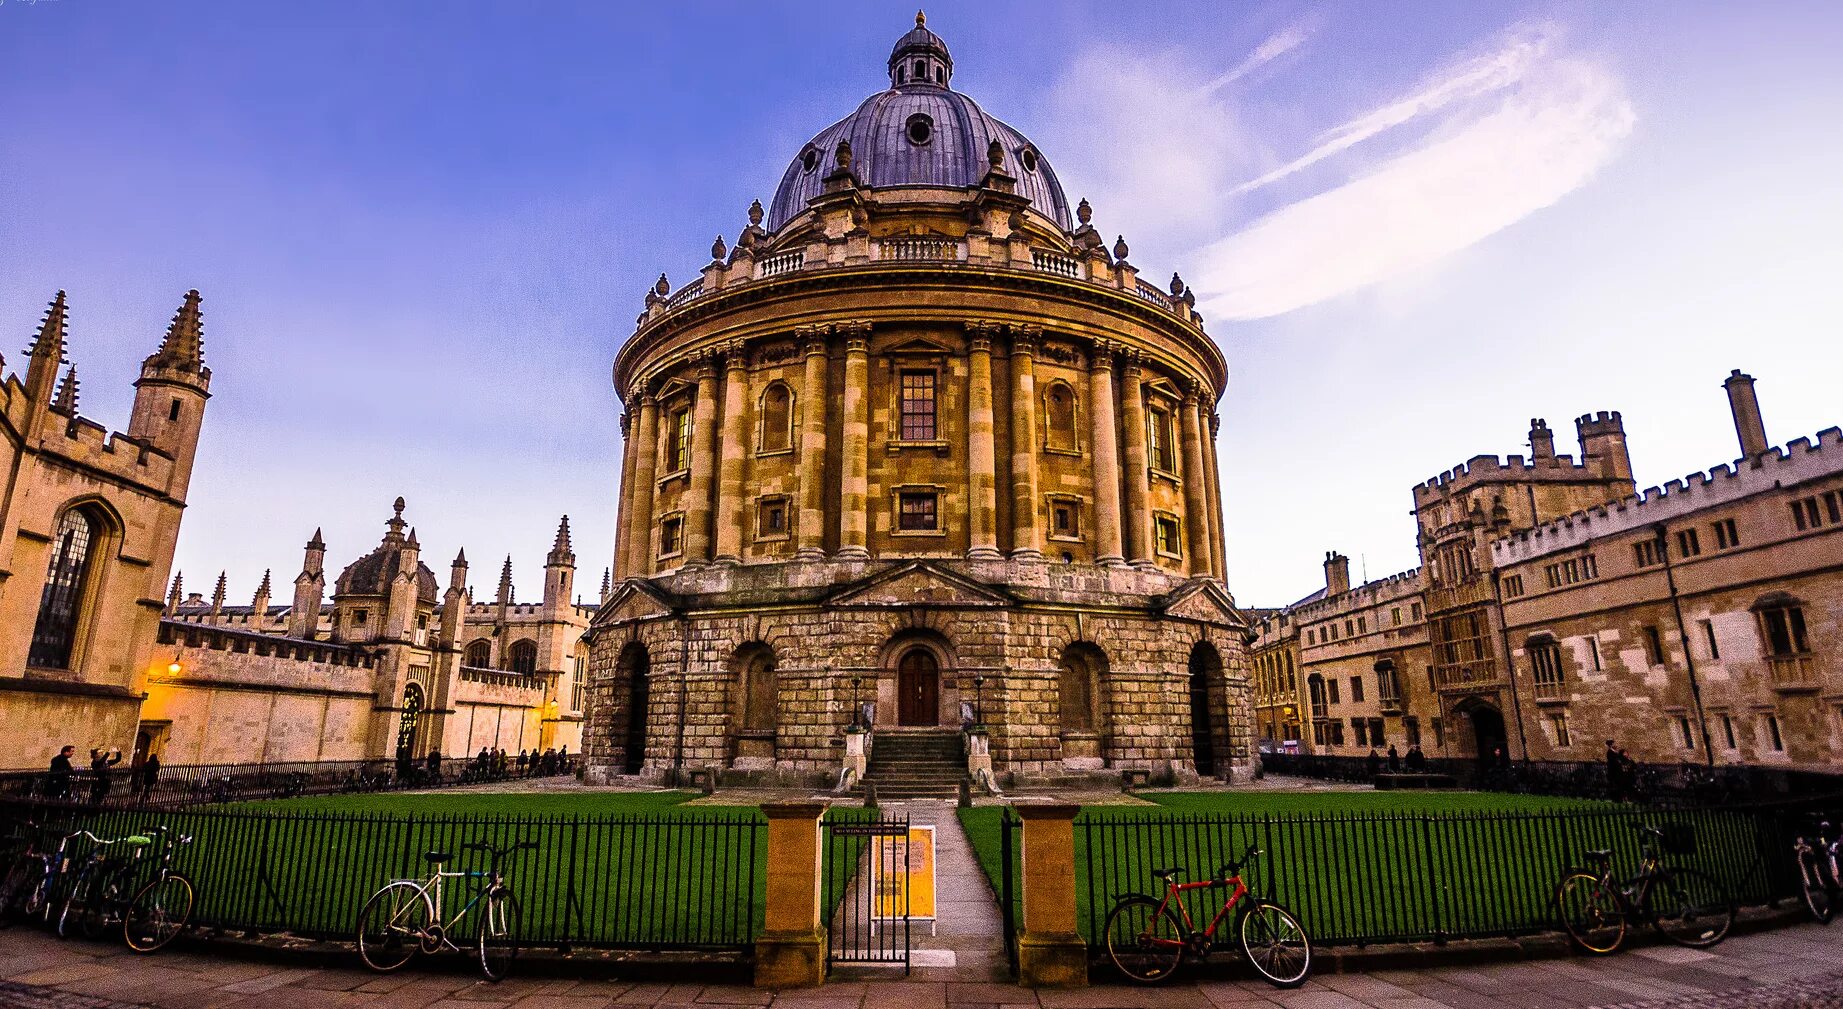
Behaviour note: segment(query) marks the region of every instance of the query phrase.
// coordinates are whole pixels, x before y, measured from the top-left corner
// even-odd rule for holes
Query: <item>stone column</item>
[[[800,496],[795,558],[802,560],[821,560],[825,559],[824,540],[825,518],[823,488],[826,427],[827,348],[824,329],[814,326],[795,330],[804,344],[805,362],[802,414],[803,418],[799,466]]]
[[[630,551],[630,529],[632,525],[634,502],[632,498],[636,453],[634,430],[636,419],[632,412],[624,411],[618,419],[623,442],[623,453],[619,487],[616,541],[612,565],[613,576],[617,581],[627,576]]]
[[[850,322],[839,327],[845,342],[845,363],[843,395],[840,542],[837,556],[846,559],[868,559],[868,492],[869,384],[868,341],[870,323]]]
[[[632,450],[635,454],[631,496],[632,508],[627,520],[629,553],[627,567],[628,577],[647,577],[652,574],[655,552],[653,544],[654,502],[656,487],[658,452],[658,405],[650,390],[643,390],[640,397],[640,415],[635,443]]]
[[[1002,556],[997,549],[996,520],[997,503],[996,498],[995,422],[992,389],[991,348],[995,327],[992,323],[969,322],[968,435],[968,505],[970,542],[967,557],[975,559],[998,559]]]
[[[719,462],[718,503],[715,535],[717,563],[738,564],[741,558],[745,509],[747,416],[749,399],[746,344],[739,339],[725,346],[724,408]]]
[[[1090,411],[1092,431],[1095,514],[1095,539],[1098,563],[1117,567],[1123,563],[1119,488],[1120,484],[1114,404],[1113,360],[1117,347],[1109,341],[1095,341],[1090,358]]]
[[[1013,529],[1012,558],[1041,559],[1041,533],[1038,521],[1036,402],[1034,379],[1034,355],[1040,331],[1039,327],[1014,325],[1012,329],[1011,370],[1011,429],[1012,455],[1011,464]]]
[[[1190,574],[1194,577],[1214,575],[1213,532],[1208,516],[1209,480],[1207,476],[1197,382],[1187,381],[1184,388],[1180,418],[1184,457],[1185,524]]]
[[[1074,987],[1087,985],[1087,947],[1077,931],[1076,872],[1072,821],[1080,807],[1074,804],[1017,802],[1014,808],[1022,823],[1022,923],[1017,940],[1019,984],[1034,987]]]
[[[1124,474],[1126,491],[1124,520],[1126,557],[1134,565],[1152,565],[1154,553],[1150,536],[1149,471],[1146,418],[1142,388],[1143,369],[1138,354],[1132,351],[1125,359],[1122,377],[1122,425],[1125,438]]]
[[[753,981],[758,988],[809,987],[824,983],[826,967],[826,930],[821,918],[821,818],[827,806],[823,803],[778,802],[761,805],[768,822],[763,928],[757,939]]]
[[[1226,562],[1219,461],[1217,451],[1217,437],[1221,417],[1212,410],[1208,415],[1208,436],[1205,443],[1209,488],[1208,514],[1212,541],[1212,557],[1216,576],[1226,582]]]
[[[709,354],[693,357],[693,369],[696,380],[696,399],[694,404],[690,467],[685,508],[685,564],[698,564],[711,560],[712,493],[714,484],[717,380],[714,365]]]

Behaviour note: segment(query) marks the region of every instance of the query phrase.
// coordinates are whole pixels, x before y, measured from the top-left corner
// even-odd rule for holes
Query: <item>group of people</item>
[[[46,797],[61,801],[75,801],[81,787],[88,786],[87,800],[94,805],[101,805],[112,791],[114,768],[125,758],[120,748],[93,747],[90,751],[89,775],[82,783],[78,781],[74,758],[78,748],[73,744],[65,744],[50,761],[43,791]],[[147,801],[158,778],[160,763],[157,755],[150,752],[132,764],[129,777],[130,794],[142,801]]]
[[[1387,748],[1386,765],[1388,773],[1402,773],[1404,766],[1408,773],[1422,773],[1426,768],[1426,758],[1418,743],[1411,744],[1405,756],[1400,753],[1395,745],[1391,743]],[[1368,774],[1372,778],[1383,771],[1385,758],[1373,746],[1365,760]]]
[[[504,777],[511,776],[526,777],[549,776],[569,773],[570,767],[567,746],[548,748],[541,752],[535,749],[520,750],[515,758],[502,749],[482,747],[473,760],[474,775],[481,777]]]

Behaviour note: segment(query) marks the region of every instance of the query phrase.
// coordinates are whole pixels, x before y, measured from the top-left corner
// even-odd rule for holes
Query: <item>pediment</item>
[[[591,625],[599,627],[673,615],[675,611],[670,599],[647,582],[636,579],[623,583],[597,610]]]
[[[665,381],[655,395],[656,399],[662,403],[677,396],[695,394],[696,385],[676,377]]]
[[[1202,581],[1185,586],[1169,597],[1164,607],[1165,616],[1207,623],[1241,627],[1247,624],[1229,594],[1215,581]]]
[[[939,355],[952,353],[953,348],[925,337],[914,337],[889,346],[885,353],[893,355]]]
[[[1008,605],[1011,600],[1002,593],[951,572],[923,562],[916,562],[878,575],[845,589],[829,601],[836,606],[883,607],[998,607]]]

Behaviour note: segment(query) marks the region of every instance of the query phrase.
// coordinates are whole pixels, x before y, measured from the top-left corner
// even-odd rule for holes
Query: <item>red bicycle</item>
[[[1106,946],[1111,961],[1125,976],[1145,984],[1170,979],[1186,955],[1207,958],[1219,928],[1239,906],[1232,930],[1250,964],[1268,982],[1278,988],[1298,988],[1310,974],[1312,959],[1311,941],[1295,916],[1279,904],[1253,896],[1241,875],[1241,865],[1264,853],[1251,846],[1240,859],[1221,867],[1211,880],[1187,883],[1177,881],[1185,870],[1180,867],[1155,870],[1152,875],[1164,882],[1166,889],[1162,899],[1138,893],[1119,897],[1106,922]],[[1187,891],[1220,888],[1231,891],[1206,930],[1196,930],[1182,896]]]

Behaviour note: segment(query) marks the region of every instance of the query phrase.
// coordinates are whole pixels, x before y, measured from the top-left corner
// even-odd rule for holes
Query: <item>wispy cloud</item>
[[[1209,95],[1238,80],[1303,44],[1317,28],[1316,19],[1308,19],[1291,24],[1264,40],[1240,63],[1205,84],[1201,90],[1202,94]]]
[[[1445,120],[1415,146],[1389,157],[1356,179],[1270,212],[1242,230],[1205,247],[1193,277],[1207,312],[1219,317],[1250,319],[1277,315],[1409,273],[1463,249],[1562,199],[1610,161],[1635,122],[1635,112],[1618,78],[1584,59],[1543,57],[1540,48],[1522,56],[1526,42],[1516,42],[1497,65],[1517,70],[1485,72],[1480,65],[1447,79],[1456,94],[1490,91],[1491,101],[1471,103]],[[1331,132],[1354,142],[1453,100],[1438,98],[1438,89],[1424,89],[1415,96],[1388,104]]]

